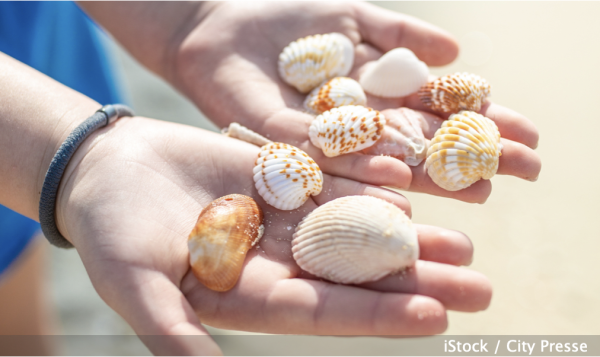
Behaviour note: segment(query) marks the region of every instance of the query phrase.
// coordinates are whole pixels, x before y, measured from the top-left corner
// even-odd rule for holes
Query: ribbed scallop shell
[[[188,239],[188,245],[190,253],[190,261],[194,275],[209,289],[222,292],[233,288],[239,278],[247,252],[261,237],[264,229],[262,225],[263,217],[262,211],[253,199],[247,196],[234,194],[218,198],[202,210],[197,222]]]
[[[381,136],[386,120],[384,116],[379,112],[368,107],[356,106],[343,106],[338,108],[334,108],[316,117],[311,124],[309,131],[309,136],[312,143],[317,147],[322,149],[324,154],[329,157],[334,157],[343,154],[362,150],[374,144]]]
[[[285,48],[279,56],[279,60],[278,67],[281,78],[287,83],[297,88],[300,92],[305,93],[310,91],[326,80],[340,76],[346,76],[350,71],[352,67],[354,59],[354,46],[350,39],[339,33],[330,33],[305,37],[291,43]]]
[[[427,65],[418,59],[412,51],[406,48],[397,48],[388,52],[379,59],[375,64],[371,64],[360,77],[360,83],[365,91],[370,94],[381,97],[403,97],[409,95],[418,91],[420,87],[427,83],[429,73]]]
[[[362,88],[359,83],[352,79],[347,77],[337,77],[327,81],[312,91],[305,99],[304,106],[310,114],[320,114],[333,108],[349,105],[357,105],[366,106],[366,96]]]
[[[409,218],[397,207],[383,200],[367,196],[348,196],[331,201],[319,207],[305,217],[297,227],[292,244],[293,257],[302,269],[315,275],[338,283],[349,284],[358,284],[376,280],[414,264],[419,255],[418,235]]]
[[[426,167],[429,175],[437,185],[449,191],[456,191],[468,187],[480,179],[489,179],[496,173],[502,148],[500,141],[500,134],[496,125],[493,121],[477,113],[470,111],[462,111],[457,114],[451,115],[449,119],[442,124],[431,141],[427,154]]]
[[[486,97],[490,96],[491,87],[486,80],[477,75],[464,72],[466,73],[456,73],[441,77],[423,86],[419,91],[419,95],[423,103],[435,111],[449,113],[456,113],[461,110],[479,111]]]
[[[301,206],[312,195],[317,195],[322,191],[323,175],[317,164],[303,151],[291,145],[276,142],[268,144],[262,147],[253,169],[255,185],[259,193],[269,205],[282,210],[292,210]]]
[[[362,151],[366,154],[373,155],[384,155],[391,156],[400,160],[411,166],[417,166],[426,158],[428,142],[423,133],[422,126],[425,120],[419,112],[406,108],[400,108],[398,109],[389,109],[385,111],[386,123],[381,138],[372,146]]]
[[[238,139],[258,146],[263,146],[267,144],[272,142],[272,141],[253,131],[243,126],[238,123],[231,123],[228,128],[224,128],[221,133],[227,136]]]

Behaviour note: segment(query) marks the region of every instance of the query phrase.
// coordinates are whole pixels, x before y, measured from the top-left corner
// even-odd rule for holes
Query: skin
[[[223,128],[234,120],[273,140],[291,144],[305,150],[326,173],[374,185],[388,186],[476,203],[484,203],[491,193],[491,182],[483,179],[465,190],[450,192],[439,188],[427,175],[424,166],[410,167],[397,159],[357,154],[328,158],[309,142],[308,128],[314,117],[303,112],[302,104],[306,96],[280,80],[277,70],[277,59],[283,48],[296,39],[318,33],[341,32],[355,43],[355,63],[350,76],[356,79],[367,64],[393,48],[407,47],[429,66],[445,65],[453,61],[458,53],[458,45],[452,36],[444,31],[412,17],[388,11],[366,3],[331,4],[297,3],[210,3],[181,5],[180,18],[188,20],[179,23],[149,45],[144,44],[144,29],[133,29],[131,24],[123,26],[130,14],[155,19],[150,13],[160,11],[158,4],[152,9],[133,4],[121,4],[116,15],[112,4],[86,3],[80,5],[105,27],[141,62],[171,83],[195,103],[213,121]],[[538,141],[538,133],[533,123],[522,115],[500,105],[488,101],[480,112],[496,122],[501,134],[504,148],[497,173],[535,181],[541,169],[541,161],[535,151]],[[405,107],[426,112],[432,123],[429,139],[449,114],[433,113],[421,103],[416,94],[403,98],[386,99],[368,96],[367,104],[377,110]],[[154,54],[155,48],[164,48],[160,56]],[[167,38],[162,45],[161,38]]]
[[[269,207],[254,189],[252,170],[259,148],[243,142],[187,126],[137,117],[122,119],[93,133],[77,151],[67,167],[58,191],[56,220],[61,233],[74,244],[99,295],[130,324],[154,354],[220,354],[218,347],[209,337],[193,339],[186,336],[208,336],[200,322],[223,328],[275,333],[393,335],[441,333],[447,327],[446,310],[475,311],[487,308],[491,297],[490,282],[480,273],[456,267],[471,262],[473,249],[469,239],[461,233],[428,226],[418,226],[421,251],[420,261],[410,270],[361,286],[346,286],[329,283],[301,271],[292,258],[290,247],[293,229],[303,217],[319,205],[341,196],[366,194],[385,199],[410,213],[410,205],[404,197],[389,190],[340,177],[325,175],[323,193],[310,199],[298,210],[286,212]],[[0,55],[1,92],[10,93],[0,105],[0,157],[4,166],[12,169],[0,171],[0,202],[35,219],[42,181],[39,173],[46,171],[54,151],[69,131],[100,105],[4,55]],[[252,196],[265,211],[265,234],[258,247],[250,252],[238,284],[228,292],[218,293],[205,289],[190,272],[186,240],[201,210],[214,199],[233,192]]]

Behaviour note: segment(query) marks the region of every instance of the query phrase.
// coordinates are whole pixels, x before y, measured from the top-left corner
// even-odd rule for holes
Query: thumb
[[[133,279],[118,279],[122,282],[129,280],[126,284],[118,284],[125,289],[111,290],[111,305],[130,325],[142,341],[154,355],[222,355],[221,350],[201,324],[193,309],[177,286],[163,274],[155,271],[138,271]]]
[[[430,65],[438,66],[450,63],[457,57],[459,48],[455,39],[447,32],[426,22],[410,16],[390,11],[364,2],[353,2],[355,14],[363,39],[384,52],[399,47],[405,47],[411,49],[418,58]]]

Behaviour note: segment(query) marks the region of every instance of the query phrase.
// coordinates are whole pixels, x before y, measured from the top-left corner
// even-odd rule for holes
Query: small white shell
[[[419,112],[406,108],[385,110],[386,124],[383,131],[382,137],[372,146],[363,151],[365,154],[374,155],[384,155],[391,156],[400,160],[411,166],[417,166],[425,159],[427,152],[428,142],[423,133],[422,126],[425,120]]]
[[[323,175],[317,164],[303,151],[291,145],[274,142],[262,147],[257,159],[253,170],[255,185],[259,193],[267,203],[276,208],[283,210],[292,210],[299,207],[312,195],[317,195],[322,191]]]
[[[352,79],[347,77],[337,77],[323,83],[309,94],[304,102],[304,106],[310,114],[320,114],[333,108],[348,105],[357,105],[366,106],[366,96],[362,88],[359,83]]]
[[[479,111],[483,102],[490,95],[491,87],[487,81],[481,77],[477,75],[465,72],[463,73],[456,73],[444,76],[426,84],[419,91],[420,100],[434,111],[449,113],[456,113],[461,110]]]
[[[500,141],[500,134],[496,125],[493,121],[477,113],[470,111],[462,111],[457,114],[451,115],[449,119],[442,124],[431,141],[427,154],[426,167],[429,175],[437,185],[449,191],[456,191],[468,187],[480,179],[490,179],[497,171],[502,148]]]
[[[229,125],[229,127],[222,130],[222,134],[226,136],[238,139],[258,146],[263,146],[267,144],[272,142],[272,141],[253,131],[239,124],[234,122]]]
[[[385,117],[379,112],[370,108],[359,106],[343,106],[338,108],[334,108],[316,117],[311,124],[309,131],[309,136],[312,143],[317,147],[322,149],[324,154],[329,157],[334,157],[343,154],[362,150],[374,144],[381,136],[382,131],[386,122]]]
[[[378,280],[387,275],[413,265],[419,256],[418,235],[410,220],[401,209],[383,200],[367,196],[348,196],[331,201],[317,208],[302,220],[296,229],[292,243],[292,251],[295,260],[303,270],[334,282],[346,284],[357,284]]]
[[[300,92],[305,93],[309,92],[324,81],[339,76],[346,76],[350,71],[352,67],[354,59],[354,46],[350,39],[339,33],[331,33],[329,34],[317,35],[305,37],[291,43],[285,48],[279,56],[279,60],[278,67],[281,78],[287,83],[297,88]]]
[[[388,52],[384,55],[375,63],[370,65],[360,77],[360,83],[365,91],[370,94],[381,97],[403,97],[416,92],[426,83],[429,74],[427,66],[424,62],[420,61],[413,52],[406,48],[397,48]]]

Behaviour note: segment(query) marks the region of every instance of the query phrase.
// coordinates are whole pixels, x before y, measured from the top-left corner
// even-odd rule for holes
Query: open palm
[[[68,167],[62,182],[57,203],[57,222],[62,233],[74,243],[97,291],[106,302],[126,319],[155,354],[218,353],[218,347],[207,340],[184,339],[181,335],[201,335],[206,333],[199,321],[225,328],[276,333],[401,335],[442,333],[447,324],[445,310],[476,311],[487,307],[491,294],[490,283],[481,274],[454,266],[470,263],[473,248],[465,235],[435,227],[418,226],[421,258],[413,269],[361,286],[344,286],[317,279],[300,270],[291,256],[291,237],[298,222],[319,205],[341,196],[367,194],[385,199],[410,212],[409,204],[404,197],[388,190],[325,174],[323,192],[295,211],[281,211],[268,206],[260,197],[254,187],[252,170],[259,149],[246,143],[191,127],[141,118],[125,118],[94,134],[78,151]],[[208,290],[198,282],[189,269],[187,238],[202,208],[216,198],[233,193],[249,195],[255,198],[265,213],[265,233],[258,247],[250,251],[239,282],[231,291],[220,293]],[[166,335],[159,344],[150,335]]]
[[[308,127],[314,116],[303,112],[302,104],[306,96],[280,80],[277,70],[278,55],[287,44],[299,38],[315,34],[335,32],[343,33],[355,43],[355,64],[350,76],[356,79],[366,63],[377,59],[384,53],[396,47],[407,47],[429,65],[442,65],[451,62],[458,54],[458,47],[450,35],[417,19],[384,10],[366,3],[347,3],[343,4],[313,3],[219,3],[212,6],[200,23],[194,25],[176,49],[176,66],[171,72],[177,74],[170,80],[198,105],[203,112],[221,127],[236,121],[274,140],[294,145],[306,151],[326,173],[375,185],[395,187],[473,202],[484,202],[491,193],[491,182],[483,180],[464,190],[453,192],[446,191],[435,185],[426,173],[424,166],[410,167],[393,158],[356,154],[328,158],[308,140]],[[504,148],[498,172],[535,181],[541,168],[539,157],[533,150],[537,145],[538,133],[533,124],[523,116],[499,105],[487,103],[480,112],[496,122],[502,135]],[[430,139],[442,120],[431,112],[414,96],[389,100],[368,96],[368,105],[378,110],[398,108],[404,106],[424,111],[429,122],[426,134]]]

